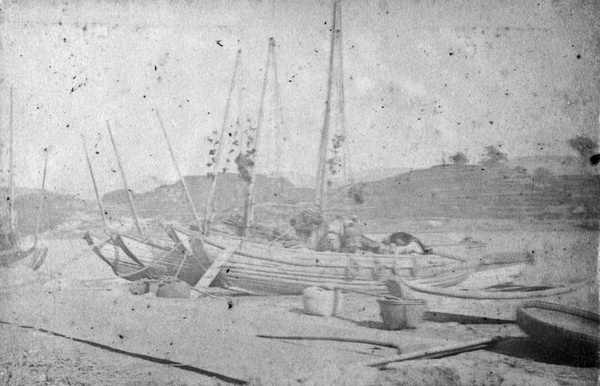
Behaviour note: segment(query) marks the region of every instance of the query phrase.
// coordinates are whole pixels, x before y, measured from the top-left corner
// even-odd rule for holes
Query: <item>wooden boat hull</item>
[[[214,235],[203,237],[198,233],[172,226],[169,233],[175,232],[178,239],[188,239],[201,238],[209,257],[214,257],[226,250],[232,251],[231,257],[224,263],[220,273],[225,286],[231,286],[262,294],[299,295],[309,286],[328,285],[375,294],[384,294],[388,293],[384,280],[395,277],[413,278],[415,258],[419,260],[418,277],[433,279],[438,276],[450,286],[466,279],[468,275],[456,275],[465,271],[465,263],[435,255],[404,255],[356,254],[325,252],[318,252],[306,249],[292,249],[246,241],[232,236]],[[456,274],[451,278],[443,275],[450,273]]]
[[[130,235],[117,234],[104,240],[98,238],[87,232],[84,238],[94,251],[104,262],[108,264],[117,276],[133,281],[145,278],[154,279],[164,276],[176,277],[193,286],[198,282],[203,272],[201,263],[192,255],[187,253],[179,246],[170,247],[149,241],[139,239]]]
[[[427,284],[422,284],[417,281],[392,281],[388,283],[388,287],[392,293],[398,295],[396,288],[400,287],[404,296],[426,300],[429,311],[425,317],[435,320],[445,320],[466,321],[480,320],[477,322],[493,321],[516,322],[518,306],[523,302],[529,300],[539,300],[557,303],[581,303],[587,297],[593,282],[588,280],[576,283],[539,287],[511,286],[500,286],[495,290],[491,289],[481,290],[454,288],[450,289],[442,288]]]
[[[166,226],[164,228],[171,239],[185,248],[187,253],[191,253],[196,259],[200,266],[202,276],[208,269],[213,263],[214,261],[207,253],[205,245],[201,239],[197,237],[191,238],[184,234],[175,230],[174,228]],[[209,286],[212,287],[226,287],[226,279],[223,273],[219,272],[215,278]]]
[[[149,272],[153,277],[162,276],[168,276],[175,277],[193,286],[199,281],[203,274],[202,263],[192,254],[186,253],[185,249],[180,245],[175,244],[167,245],[162,245],[150,240],[145,240],[135,236],[127,234],[117,234],[115,238],[116,244],[133,260],[144,266],[149,268]]]
[[[0,255],[0,266],[14,267],[19,265],[28,267],[35,271],[35,270],[39,269],[44,262],[48,252],[47,248],[33,247],[24,251],[15,249],[1,252]]]
[[[146,278],[151,278],[145,267],[133,261],[124,253],[120,247],[116,246],[110,237],[102,239],[86,232],[84,238],[91,247],[95,254],[108,264],[116,275],[127,280],[134,281]]]
[[[516,316],[519,327],[541,346],[548,350],[572,357],[576,357],[586,360],[592,359],[597,361],[600,348],[600,316],[596,313],[556,304],[538,301],[524,302],[518,307]]]

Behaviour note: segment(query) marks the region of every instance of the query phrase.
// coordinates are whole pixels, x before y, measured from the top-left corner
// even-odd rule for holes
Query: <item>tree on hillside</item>
[[[586,136],[579,135],[575,137],[568,140],[569,146],[579,153],[579,155],[587,161],[597,150],[598,146],[597,142]]]
[[[485,153],[482,159],[481,164],[486,165],[497,165],[508,161],[507,154],[499,150],[496,146],[491,145],[486,147],[485,148]]]
[[[589,137],[581,135],[572,138],[567,141],[568,145],[577,152],[580,156],[581,164],[583,173],[589,173],[594,170],[593,166],[598,163],[594,159],[595,154],[598,150],[598,143]]]
[[[467,156],[463,153],[461,152],[457,152],[457,153],[451,156],[450,155],[450,160],[453,164],[460,165],[464,165],[468,164],[469,160]]]
[[[365,202],[366,188],[366,184],[362,183],[358,183],[351,186],[349,190],[347,192],[349,197],[357,204],[362,204]]]

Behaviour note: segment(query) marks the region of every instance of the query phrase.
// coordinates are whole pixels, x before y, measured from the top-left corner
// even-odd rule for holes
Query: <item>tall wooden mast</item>
[[[128,187],[127,181],[121,161],[112,132],[110,125],[108,121],[106,121],[107,127],[117,160],[120,171],[125,189],[127,194],[130,207],[132,214],[134,218],[136,227],[139,233],[143,236],[143,233],[140,224],[138,215],[134,204],[132,195],[131,191]]]
[[[108,226],[106,218],[106,214],[103,208],[98,188],[91,162],[85,141],[83,135],[81,135],[84,150],[86,157],[86,159],[90,173],[97,201],[101,215],[105,231],[108,230]]]
[[[10,233],[11,241],[14,241],[14,237],[16,237],[16,218],[14,208],[15,197],[14,174],[14,138],[13,115],[13,87],[11,84],[9,92],[10,93],[9,98],[10,103],[9,108],[9,130],[10,134],[9,151],[9,193],[8,204],[10,227]]]
[[[331,123],[331,100],[332,96],[334,63],[336,55],[336,41],[341,35],[340,17],[341,15],[341,4],[340,0],[335,0],[333,10],[330,49],[329,71],[328,76],[327,91],[327,95],[323,128],[321,134],[320,148],[318,162],[316,193],[316,203],[317,209],[321,212],[323,211],[325,204],[327,188],[327,154],[329,146]]]
[[[254,212],[254,204],[256,188],[255,182],[256,170],[260,153],[259,148],[261,136],[261,131],[264,115],[264,104],[266,96],[266,92],[270,70],[272,57],[274,54],[275,42],[274,38],[270,38],[269,43],[268,54],[263,83],[257,126],[254,143],[254,156],[253,160],[254,164],[249,170],[250,179],[248,187],[248,193],[245,208],[245,215],[243,231],[243,236],[247,236],[249,228],[253,220]]]
[[[50,150],[50,145],[45,150],[45,158],[41,189],[40,202],[38,209],[36,220],[35,239],[35,245],[37,245],[39,237],[39,231],[41,219],[43,204],[46,199],[46,193],[45,186],[47,173],[48,159],[48,154]]]
[[[200,220],[199,215],[193,202],[190,192],[181,172],[176,159],[169,139],[165,128],[159,113],[157,109],[156,111],[157,117],[161,128],[165,137],[168,147],[170,154],[185,192],[189,203],[191,207],[194,217],[198,225],[200,225]]]
[[[209,175],[211,182],[206,204],[203,228],[204,234],[209,234],[211,225],[213,220],[215,197],[218,175],[220,172],[220,161],[225,148],[224,143],[226,138],[225,134],[228,121],[232,95],[237,77],[237,73],[241,56],[241,48],[237,53],[234,69],[225,110],[223,122],[216,154],[214,160],[213,169],[213,173]]]

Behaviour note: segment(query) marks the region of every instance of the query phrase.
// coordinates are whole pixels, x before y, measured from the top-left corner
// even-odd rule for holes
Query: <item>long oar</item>
[[[45,185],[47,173],[48,158],[49,146],[46,150],[46,154],[43,175],[41,193],[40,202],[38,210],[36,222],[35,239],[34,246],[37,246],[38,241],[39,237],[39,229],[42,210],[43,205],[45,198],[46,200],[45,193]]]
[[[91,163],[83,135],[81,135],[84,150],[93,185],[94,189],[101,215],[104,227],[106,231],[108,228],[104,210],[102,204],[99,193],[98,188],[96,181]]]
[[[169,151],[178,174],[181,181],[189,203],[191,207],[196,221],[199,226],[201,224],[199,215],[193,202],[190,192],[181,172],[179,167],[175,156],[169,139],[158,110],[156,110],[156,114],[161,128],[165,137],[168,147]]]

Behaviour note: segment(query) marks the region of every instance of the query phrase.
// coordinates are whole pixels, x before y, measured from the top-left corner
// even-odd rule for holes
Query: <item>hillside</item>
[[[185,222],[193,221],[193,218],[181,181],[173,184],[163,185],[150,192],[139,194],[134,194],[135,205],[141,218],[150,218],[160,216],[166,219],[175,219]],[[256,201],[259,206],[263,203],[269,203],[284,207],[310,201],[313,199],[312,189],[298,188],[285,179],[272,179],[258,174],[256,184]],[[220,218],[242,212],[247,192],[246,183],[237,174],[225,173],[219,177],[216,190],[215,211]],[[210,180],[205,176],[186,176],[185,180],[196,207],[202,216],[210,186]],[[104,194],[103,199],[112,215],[128,215],[127,196],[124,190],[120,190]],[[260,216],[261,211],[257,209],[257,216]]]
[[[342,211],[355,213],[365,219],[391,221],[401,218],[423,219],[444,217],[451,218],[530,219],[542,221],[568,219],[590,220],[600,218],[600,178],[596,175],[572,175],[556,176],[549,173],[533,175],[521,167],[511,168],[505,165],[486,167],[479,165],[440,165],[422,170],[417,170],[376,181],[364,183],[365,203],[361,205],[355,204],[344,190],[332,191],[330,206]],[[310,204],[314,198],[312,189],[296,187],[284,179],[271,179],[261,175],[257,182],[257,220],[282,219]],[[140,217],[151,218],[158,216],[187,222],[193,219],[190,209],[180,183],[160,186],[154,191],[134,196]],[[221,177],[217,186],[216,214],[221,218],[243,213],[247,185],[237,175],[228,173]],[[186,180],[201,216],[209,187],[209,180],[203,176],[187,176]],[[126,196],[122,190],[104,195],[110,214],[129,216]]]
[[[35,233],[38,214],[41,205],[39,229],[40,233],[50,230],[54,230],[67,221],[72,216],[79,211],[88,211],[92,203],[88,203],[72,195],[53,193],[55,192],[45,192],[43,202],[42,199],[41,190],[36,189],[18,188],[16,190],[17,194],[15,202],[16,226],[17,232],[23,235],[31,234]],[[7,216],[7,211],[5,207],[2,208],[2,217]]]
[[[387,178],[404,173],[408,172],[412,169],[404,167],[402,168],[381,168],[365,170],[355,170],[352,176],[356,182],[371,182]],[[291,177],[291,181],[295,186],[300,187],[314,188],[316,181],[316,177],[313,175],[297,174]]]
[[[520,167],[510,168],[506,166],[486,167],[479,165],[440,165],[427,169],[414,171],[366,185],[369,206],[375,208],[362,211],[365,218],[380,216],[392,219],[399,217],[423,218],[440,217],[469,218],[531,218],[542,220],[567,218],[596,219],[600,217],[600,180],[598,175],[575,175],[555,176],[551,175],[533,176]]]
[[[555,175],[574,175],[581,174],[582,168],[582,164],[579,157],[571,156],[557,156],[530,156],[518,157],[509,159],[507,166],[512,168],[517,167],[523,167],[529,174],[534,174],[537,168],[543,168],[548,170]]]

